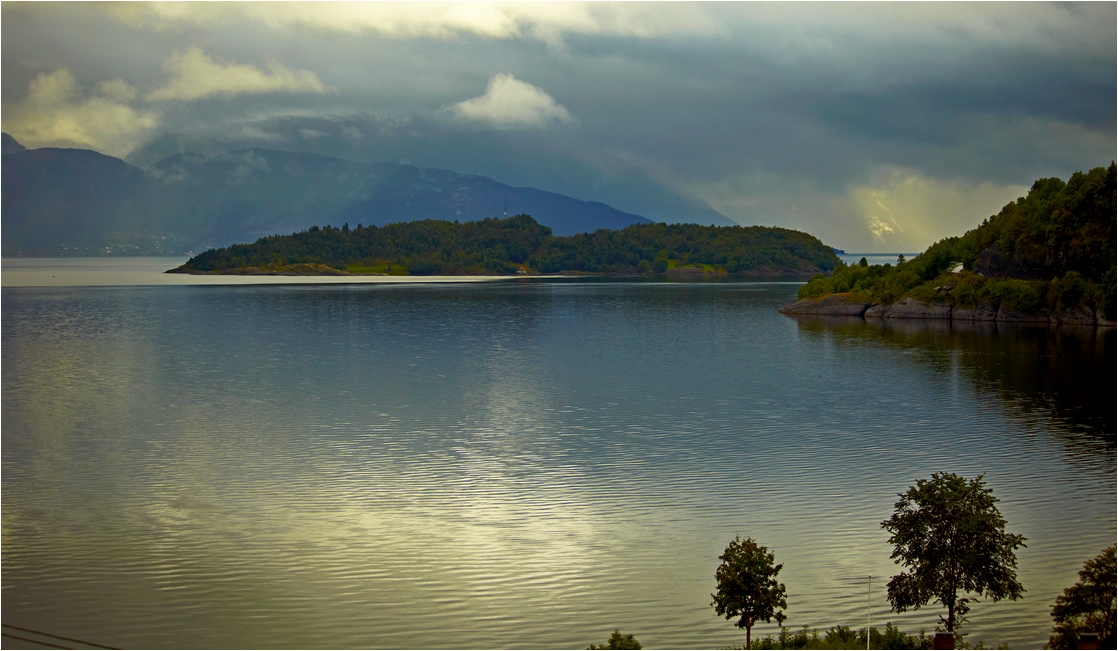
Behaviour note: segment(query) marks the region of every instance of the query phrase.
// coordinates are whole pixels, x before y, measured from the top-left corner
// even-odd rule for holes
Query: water
[[[744,642],[744,635],[710,608],[717,557],[734,535],[751,536],[774,551],[789,592],[788,626],[865,625],[867,574],[873,574],[872,622],[933,630],[937,609],[891,614],[881,585],[895,570],[880,522],[890,516],[897,493],[936,470],[986,476],[1011,531],[1029,538],[1017,558],[1027,596],[1018,602],[980,603],[971,611],[970,642],[1039,647],[1049,635],[1051,604],[1085,561],[1116,540],[1114,331],[951,328],[942,324],[868,324],[859,320],[795,320],[776,313],[796,292],[793,283],[643,283],[516,280],[474,284],[12,287],[5,270],[2,308],[3,622],[118,647],[478,647],[586,648],[619,627],[650,647],[724,647]]]

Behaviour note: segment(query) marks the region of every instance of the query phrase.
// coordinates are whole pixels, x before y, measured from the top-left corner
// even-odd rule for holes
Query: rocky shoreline
[[[832,294],[818,298],[797,300],[782,307],[780,313],[790,315],[841,316],[869,319],[911,319],[1040,324],[1114,327],[1116,323],[1105,318],[1093,310],[1078,308],[1060,311],[1029,313],[1017,311],[1008,306],[985,303],[967,307],[935,302],[927,303],[908,296],[890,305],[874,304],[853,299],[849,294]]]

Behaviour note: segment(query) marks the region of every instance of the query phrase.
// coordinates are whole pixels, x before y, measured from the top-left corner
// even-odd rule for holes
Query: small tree
[[[774,565],[775,556],[751,538],[742,541],[737,535],[719,558],[722,562],[716,571],[717,592],[712,595],[712,603],[718,615],[724,615],[727,620],[739,618],[735,625],[746,630],[746,648],[750,648],[752,627],[759,621],[769,622],[775,618],[778,624],[782,624],[786,617],[780,609],[787,608],[785,585],[776,581],[776,576],[782,568],[782,564]]]
[[[1064,594],[1058,597],[1051,613],[1056,625],[1049,640],[1049,647],[1055,649],[1066,649],[1077,648],[1078,637],[1081,632],[1093,632],[1099,636],[1101,648],[1114,648],[1116,644],[1116,629],[1118,625],[1118,614],[1116,610],[1116,576],[1118,572],[1116,561],[1116,546],[1111,546],[1094,558],[1087,561],[1079,572],[1080,581],[1064,590]]]
[[[971,593],[997,601],[1006,598],[1017,600],[1025,590],[1016,579],[1016,548],[1024,546],[1025,537],[1004,532],[1005,521],[996,507],[992,489],[986,488],[981,476],[969,481],[953,473],[934,473],[930,480],[917,480],[916,486],[901,494],[892,517],[880,524],[893,535],[888,540],[895,548],[890,558],[908,568],[907,572],[893,576],[887,585],[887,594],[893,610],[899,613],[911,608],[917,609],[933,600],[947,609],[947,617],[939,619],[948,632],[956,632],[966,618],[971,602],[978,598],[965,596]]]
[[[589,650],[639,650],[643,648],[641,644],[635,638],[633,634],[623,634],[616,628],[605,645],[591,645],[586,648]]]

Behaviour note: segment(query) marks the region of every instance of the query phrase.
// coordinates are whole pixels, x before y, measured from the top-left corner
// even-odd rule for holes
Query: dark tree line
[[[207,251],[187,261],[186,270],[223,272],[230,269],[303,264],[324,264],[338,269],[371,268],[397,264],[412,274],[513,274],[521,268],[542,273],[573,271],[604,273],[649,273],[666,271],[670,265],[708,265],[730,274],[808,274],[834,269],[839,262],[832,249],[811,235],[790,229],[762,227],[719,227],[690,224],[639,224],[620,230],[601,229],[592,233],[559,238],[526,214],[504,219],[488,219],[463,223],[429,220],[354,228],[316,227],[292,235],[265,237],[256,242]]]

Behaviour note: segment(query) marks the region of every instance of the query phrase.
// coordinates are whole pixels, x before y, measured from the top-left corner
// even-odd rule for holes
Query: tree
[[[1005,598],[1016,600],[1026,591],[1016,579],[1016,549],[1024,546],[1025,537],[1004,532],[1006,522],[996,507],[992,489],[986,488],[982,476],[969,480],[952,473],[934,473],[929,480],[920,480],[901,495],[892,517],[880,524],[893,535],[888,540],[895,548],[890,558],[908,568],[907,572],[893,576],[887,585],[888,598],[893,610],[899,613],[911,608],[915,610],[933,600],[947,609],[947,617],[939,619],[948,632],[956,632],[965,620],[971,602],[978,600],[968,594],[990,598],[995,602]]]
[[[643,648],[641,644],[635,638],[633,634],[623,634],[616,628],[605,645],[591,645],[586,648],[592,650],[639,650]]]
[[[1058,597],[1051,613],[1056,625],[1049,640],[1049,647],[1055,649],[1077,648],[1079,632],[1092,632],[1098,634],[1101,648],[1114,648],[1116,644],[1116,629],[1118,625],[1118,615],[1116,611],[1116,576],[1118,569],[1116,562],[1116,546],[1111,546],[1094,558],[1085,563],[1083,569],[1078,572],[1080,580],[1072,586],[1064,589],[1064,594]]]
[[[739,618],[735,625],[746,630],[746,648],[750,647],[751,629],[757,621],[769,622],[775,618],[780,625],[786,618],[781,609],[787,608],[785,585],[776,581],[776,576],[782,568],[782,564],[774,565],[775,556],[765,547],[758,545],[751,537],[743,541],[737,535],[719,558],[722,562],[716,571],[717,592],[712,595],[712,603],[718,615],[724,615],[727,620]]]

